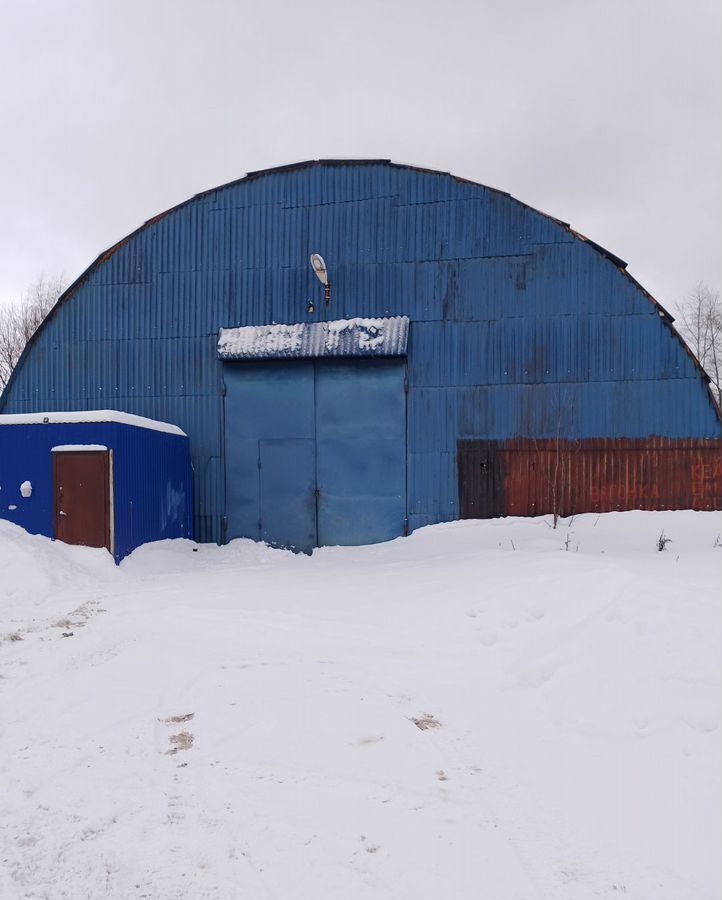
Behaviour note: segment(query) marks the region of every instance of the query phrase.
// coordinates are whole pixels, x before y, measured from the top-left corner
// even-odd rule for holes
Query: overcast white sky
[[[499,188],[567,222],[628,261],[630,270],[663,304],[671,306],[700,280],[722,289],[722,4],[717,0],[576,0],[432,0],[352,0],[278,2],[274,0],[0,0],[0,303],[17,297],[40,272],[76,277],[98,253],[155,214],[201,190],[232,180],[251,170],[309,158],[346,156],[387,158],[445,170]]]

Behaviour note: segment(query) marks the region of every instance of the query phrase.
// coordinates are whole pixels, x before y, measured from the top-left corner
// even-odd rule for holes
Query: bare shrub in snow
[[[662,531],[657,541],[657,547],[658,551],[662,551],[666,549],[667,544],[673,540],[666,536],[665,537],[664,531]]]

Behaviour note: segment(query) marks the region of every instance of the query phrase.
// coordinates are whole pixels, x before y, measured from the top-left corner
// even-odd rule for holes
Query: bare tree
[[[722,407],[722,303],[719,296],[703,283],[699,283],[680,307],[680,317],[678,323],[678,330],[696,356],[709,377],[716,400]]]
[[[565,504],[572,502],[570,491],[570,474],[572,470],[573,454],[579,454],[579,444],[573,445],[568,436],[574,431],[575,413],[574,399],[560,383],[556,389],[553,404],[549,409],[550,416],[554,426],[554,438],[540,442],[534,439],[540,475],[546,481],[549,493],[548,498],[551,508],[552,526],[555,530],[565,511]]]
[[[20,300],[0,307],[0,392],[4,389],[17,362],[25,346],[65,288],[65,279],[61,276],[47,276],[43,274],[29,287]]]

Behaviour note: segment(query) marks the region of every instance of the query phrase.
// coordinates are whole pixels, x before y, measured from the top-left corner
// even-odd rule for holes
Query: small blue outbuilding
[[[188,437],[174,425],[116,411],[103,410],[0,415],[0,516],[34,533],[85,546],[106,547],[118,563],[142,543],[169,538],[192,538],[193,488]]]

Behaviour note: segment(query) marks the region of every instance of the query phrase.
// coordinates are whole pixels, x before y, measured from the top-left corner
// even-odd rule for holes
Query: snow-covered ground
[[[308,558],[241,541],[224,548],[179,541],[143,547],[116,569],[106,552],[65,547],[0,522],[0,898],[248,898],[252,900],[406,900],[551,900],[707,900],[722,895],[718,860],[722,837],[720,709],[722,573],[722,513],[633,513],[582,516],[553,530],[542,519],[457,523],[429,528],[387,545],[318,551]],[[673,540],[662,553],[655,546],[662,529]]]

